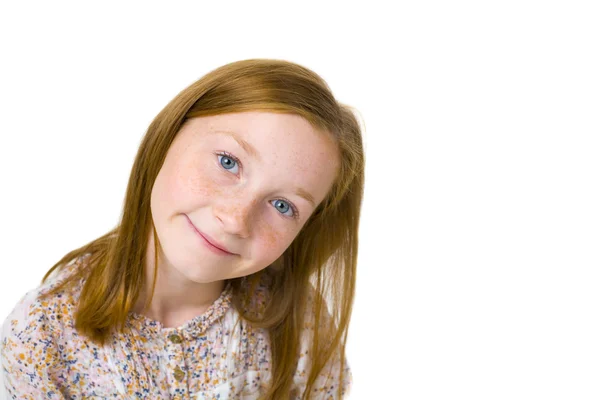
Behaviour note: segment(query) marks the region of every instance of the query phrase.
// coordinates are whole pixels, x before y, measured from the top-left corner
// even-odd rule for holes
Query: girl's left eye
[[[288,214],[288,216],[294,218],[298,218],[298,214],[297,210],[294,206],[294,205],[282,199],[277,199],[279,200],[274,200],[271,202],[278,210],[282,210],[285,211],[281,214],[284,214],[289,211],[292,215]]]
[[[233,169],[237,166],[238,170],[241,165],[241,162],[234,156],[229,153],[225,152],[219,152],[217,154],[220,165],[225,169],[237,175],[237,169],[234,173]],[[278,210],[283,210],[282,215],[286,215],[287,212],[291,212],[291,215],[287,213],[287,216],[296,219],[300,216],[299,215],[297,208],[290,202],[284,199],[278,199],[271,202]]]

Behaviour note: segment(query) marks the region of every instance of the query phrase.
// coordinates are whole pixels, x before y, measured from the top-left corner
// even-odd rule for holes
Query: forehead
[[[317,129],[304,118],[293,114],[262,112],[244,112],[189,119],[182,129],[192,145],[218,146],[220,150],[232,151],[236,157],[241,158],[245,174],[260,173],[262,177],[266,177],[281,185],[285,180],[304,183],[319,201],[320,191],[324,195],[328,186],[333,180],[338,167],[339,160],[337,146],[329,133]]]
[[[270,154],[282,156],[326,154],[332,156],[337,154],[337,146],[329,133],[315,128],[305,119],[297,115],[265,112],[243,112],[196,118],[186,121],[182,129],[194,135],[188,135],[190,140],[213,140],[220,137],[228,137],[235,140],[251,157],[261,159]]]
[[[318,130],[309,122],[304,118],[298,115],[284,113],[262,112],[241,112],[239,113],[231,113],[205,117],[193,118],[187,121],[184,126],[192,126],[203,131],[226,130],[232,131],[244,137],[255,139],[260,139],[263,137],[276,136],[290,140],[311,139],[312,136],[324,137],[326,139],[331,139],[328,133]]]

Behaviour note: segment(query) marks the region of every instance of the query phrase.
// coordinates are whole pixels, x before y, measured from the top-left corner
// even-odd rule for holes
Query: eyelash
[[[285,198],[279,198],[276,200],[282,200],[288,203],[293,212],[293,216],[291,217],[287,217],[284,215],[280,213],[279,214],[287,218],[292,218],[296,219],[299,217],[299,213],[295,205],[290,201]],[[216,155],[226,156],[234,161],[239,165],[240,169],[243,169],[243,165],[239,159],[230,153],[223,151],[218,151],[220,152],[216,152]],[[222,168],[222,166],[219,161],[219,166]],[[223,168],[225,171],[226,169]]]

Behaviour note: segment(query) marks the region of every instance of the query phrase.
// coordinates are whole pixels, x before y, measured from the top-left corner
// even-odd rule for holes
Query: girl
[[[296,64],[279,60],[254,59],[235,62],[214,70],[178,94],[152,121],[139,149],[130,176],[120,223],[111,231],[77,250],[70,251],[48,271],[39,287],[23,296],[3,325],[1,348],[4,382],[9,399],[145,398],[156,399],[339,399],[349,392],[352,377],[344,353],[355,288],[359,220],[364,184],[364,159],[361,129],[351,109],[335,100],[326,83],[314,72]]]

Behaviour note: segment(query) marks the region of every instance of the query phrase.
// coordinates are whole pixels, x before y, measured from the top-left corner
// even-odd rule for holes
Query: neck
[[[162,255],[159,248],[158,265],[155,288],[152,294],[152,285],[154,277],[154,245],[149,243],[146,259],[144,285],[133,311],[144,315],[159,322],[165,327],[176,327],[204,313],[220,296],[224,288],[225,281],[220,281],[205,283],[199,283],[191,281],[169,265]],[[153,294],[149,307],[144,310],[148,297]]]

